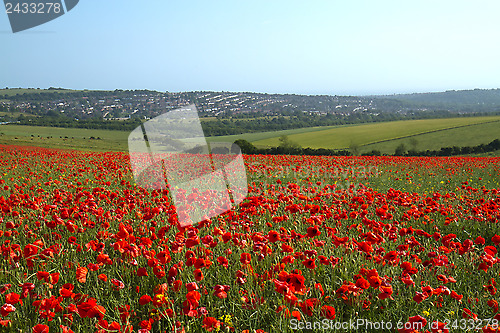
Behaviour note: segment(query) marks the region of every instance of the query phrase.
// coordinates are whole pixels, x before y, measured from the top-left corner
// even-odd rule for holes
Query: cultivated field
[[[348,149],[353,146],[358,146],[361,153],[376,149],[385,154],[393,154],[397,146],[403,143],[408,149],[413,148],[417,150],[438,150],[443,147],[460,146],[473,146],[487,143],[500,138],[500,116],[491,116],[487,117],[478,117],[400,121],[377,123],[322,127],[313,127],[271,132],[252,133],[236,135],[212,137],[206,138],[210,142],[233,142],[237,139],[242,138],[252,142],[256,147],[279,146],[279,137],[286,134],[291,141],[297,142],[303,147],[341,149]],[[99,151],[127,151],[127,144],[128,132],[120,131],[73,129],[46,127],[7,125],[0,125],[0,144],[10,144]],[[101,138],[102,140],[89,140],[90,137]]]
[[[500,116],[491,116],[489,117],[455,118],[445,119],[413,120],[354,125],[316,131],[299,133],[289,135],[290,140],[298,143],[303,147],[341,149],[345,149],[354,144],[360,146],[362,151],[368,151],[374,149],[378,149],[385,153],[394,153],[395,148],[402,142],[410,146],[410,138],[414,138],[420,143],[418,148],[422,150],[431,149],[438,149],[449,146],[474,145],[482,143],[488,143],[495,139],[500,138]],[[262,139],[252,140],[255,145],[279,146],[279,136]]]

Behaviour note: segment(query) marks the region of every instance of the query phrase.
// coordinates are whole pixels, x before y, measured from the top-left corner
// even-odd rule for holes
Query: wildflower
[[[227,298],[227,293],[230,289],[230,286],[226,285],[216,285],[214,288],[214,296],[215,296],[222,299],[225,298]]]
[[[88,269],[85,267],[78,267],[76,271],[76,275],[77,281],[81,283],[85,283],[87,278]]]

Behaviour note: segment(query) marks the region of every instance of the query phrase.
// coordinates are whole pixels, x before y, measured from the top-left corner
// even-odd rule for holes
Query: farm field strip
[[[439,130],[452,129],[455,127],[478,124],[477,125],[500,120],[500,116],[493,116],[489,117],[465,118],[436,119],[428,120],[413,120],[363,124],[346,128],[342,127],[334,129],[329,129],[312,133],[302,133],[289,135],[289,140],[299,143],[302,147],[321,148],[343,149],[347,148],[354,143],[360,146],[368,144],[426,133]],[[254,141],[254,145],[262,145],[277,146],[279,142],[278,137]]]
[[[363,145],[363,147],[365,147],[376,144],[385,142],[389,142],[408,138],[417,137],[433,133],[453,130],[462,129],[469,127],[481,125],[492,124],[496,126],[494,127],[499,127],[500,120],[493,120],[495,121],[490,121],[479,123],[463,125],[444,128],[442,129],[431,130],[422,132],[415,134],[408,135],[400,137],[393,138],[369,143]],[[500,132],[499,130],[499,134],[500,136]]]
[[[488,123],[476,124],[465,127],[462,127],[433,132],[415,136],[367,145],[361,147],[360,151],[369,151],[375,149],[387,154],[393,154],[398,145],[403,144],[408,149],[415,149],[419,151],[424,150],[438,150],[444,147],[461,146],[474,146],[482,144],[486,144],[500,137],[499,122],[486,122]]]

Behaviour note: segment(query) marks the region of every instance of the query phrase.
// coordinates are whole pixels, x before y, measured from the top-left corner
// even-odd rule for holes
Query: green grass
[[[360,146],[362,151],[377,149],[387,153],[393,153],[396,146],[403,142],[408,146],[411,136],[419,142],[417,149],[421,150],[432,149],[437,149],[448,146],[455,146],[474,145],[482,143],[487,143],[500,136],[499,126],[500,122],[500,116],[490,116],[488,117],[458,118],[400,121],[344,126],[313,131],[304,129],[302,133],[287,134],[290,140],[299,143],[302,147],[321,148],[344,149],[349,147],[353,144]],[[263,137],[259,139],[249,139],[255,146],[279,146],[279,135],[276,131],[274,136],[269,135],[265,137],[267,133],[258,133]]]
[[[417,151],[424,150],[438,150],[444,147],[459,146],[457,147],[468,146],[474,146],[482,144],[486,144],[496,139],[500,139],[500,122],[487,123],[473,125],[466,127],[462,127],[413,136],[417,143],[415,147]],[[371,151],[373,148],[379,150],[383,153],[393,153],[398,145],[403,144],[409,149],[413,148],[411,138],[405,138],[363,146],[361,151]]]
[[[472,146],[488,143],[495,139],[500,138],[500,116],[484,117],[439,119],[398,121],[382,123],[363,124],[321,127],[312,127],[288,130],[213,137],[206,138],[209,142],[232,141],[240,138],[248,140],[258,147],[275,146],[279,144],[278,138],[282,135],[288,135],[291,140],[299,143],[302,147],[344,149],[348,148],[353,144],[358,144],[362,153],[376,149],[387,154],[392,154],[397,146],[402,143],[408,148],[412,148],[412,137],[417,141],[416,150],[438,150],[442,147],[459,146]],[[119,131],[22,126],[14,125],[0,125],[0,144],[26,145],[83,150],[104,151],[127,151],[127,140],[129,133],[125,131]],[[88,140],[92,136],[103,140]]]
[[[278,142],[278,138],[283,135],[291,136],[293,135],[305,133],[311,133],[321,131],[328,129],[332,129],[344,127],[357,126],[355,125],[342,125],[338,126],[312,127],[295,129],[275,131],[254,133],[248,133],[235,135],[219,136],[206,138],[210,142],[233,142],[237,139],[244,139],[253,143],[257,146],[264,147],[269,146],[266,144],[262,144],[258,142],[272,139]],[[274,145],[277,146],[278,144]]]
[[[80,129],[32,126],[14,125],[0,125],[0,144],[11,145],[18,145],[39,146],[53,148],[57,148],[98,151],[127,151],[129,133],[125,131],[99,130],[93,129]],[[90,137],[98,138],[99,136],[102,140],[91,140]]]

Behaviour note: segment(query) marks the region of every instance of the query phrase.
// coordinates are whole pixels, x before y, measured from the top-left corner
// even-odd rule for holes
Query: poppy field
[[[98,153],[28,147],[0,146],[0,332],[256,332],[329,331],[348,332],[367,331],[408,332],[498,332],[500,293],[496,290],[500,277],[500,158],[419,158],[397,157],[244,156],[248,180],[248,196],[237,208],[189,227],[180,227],[168,190],[147,190],[134,185],[128,154],[122,153]],[[353,328],[352,322],[364,322],[365,326]]]

